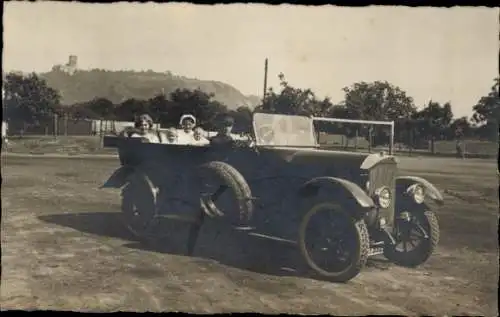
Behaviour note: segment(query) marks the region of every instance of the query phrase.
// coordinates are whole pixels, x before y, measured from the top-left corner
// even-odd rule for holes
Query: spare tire
[[[253,211],[253,204],[251,190],[243,175],[233,167],[225,162],[217,161],[213,161],[201,165],[198,169],[198,177],[200,188],[199,188],[201,197],[200,201],[203,211],[211,217],[223,217],[230,221],[233,225],[247,225],[251,218]],[[228,206],[221,200],[225,194],[230,194],[233,203]]]

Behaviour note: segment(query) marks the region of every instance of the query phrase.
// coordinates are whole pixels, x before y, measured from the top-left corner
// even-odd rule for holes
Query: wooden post
[[[57,138],[58,134],[58,115],[56,112],[53,117],[54,129],[54,138]]]
[[[99,134],[100,142],[100,146],[102,149],[103,145],[103,120],[101,117],[100,122]]]
[[[65,113],[64,118],[64,135],[67,136],[68,134],[68,115],[69,114]]]
[[[360,129],[356,128],[355,133],[355,142],[354,147],[357,152],[358,146],[358,142],[359,130]]]
[[[390,155],[394,155],[394,142],[395,126],[395,122],[393,121],[390,128],[390,138],[389,149],[389,153]]]
[[[369,131],[368,141],[369,139],[368,148],[370,154],[372,151],[372,127],[370,124],[369,128],[368,133]]]
[[[267,84],[268,66],[268,58],[266,58],[265,61],[264,78],[263,96],[263,104],[265,103],[267,92]]]

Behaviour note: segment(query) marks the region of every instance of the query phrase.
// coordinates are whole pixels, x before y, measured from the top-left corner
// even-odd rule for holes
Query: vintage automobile
[[[162,231],[160,220],[165,218],[189,221],[192,229],[187,242],[188,254],[192,253],[200,227],[207,216],[223,221],[237,229],[277,237],[297,245],[305,262],[312,271],[333,282],[345,282],[355,277],[362,269],[370,256],[383,254],[391,262],[412,268],[426,262],[438,244],[439,236],[438,220],[432,208],[443,204],[443,198],[439,190],[425,179],[414,176],[399,176],[396,156],[384,153],[367,153],[323,149],[317,144],[313,121],[321,118],[257,113],[253,117],[253,146],[243,140],[205,146],[142,143],[138,140],[115,137],[105,137],[104,145],[118,148],[121,166],[104,184],[103,188],[122,188],[122,214],[127,228],[141,239],[161,239]]]

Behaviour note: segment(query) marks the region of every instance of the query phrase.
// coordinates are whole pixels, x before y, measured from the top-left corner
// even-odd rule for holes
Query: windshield
[[[304,116],[272,114],[261,113],[255,113],[253,117],[253,124],[257,145],[266,146],[287,146],[310,147],[316,147],[316,141],[314,131],[313,121],[311,118]]]

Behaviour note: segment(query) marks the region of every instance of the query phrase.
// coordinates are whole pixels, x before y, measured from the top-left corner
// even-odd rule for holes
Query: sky
[[[70,54],[78,55],[79,68],[89,69],[93,68],[168,71],[184,76],[228,83],[246,94],[263,95],[264,59],[269,58],[268,85],[278,89],[278,73],[283,72],[290,85],[301,88],[311,88],[320,97],[328,96],[335,102],[341,101],[344,95],[342,88],[359,81],[385,80],[401,88],[414,98],[417,107],[421,107],[431,99],[440,102],[451,102],[456,117],[472,115],[472,106],[484,95],[488,93],[498,72],[499,46],[499,10],[494,8],[469,7],[438,8],[376,7],[295,6],[289,5],[272,6],[248,4],[206,6],[178,3],[172,4],[132,3],[95,4],[50,2],[4,2],[3,70],[37,71],[49,71],[53,65],[66,63]]]

